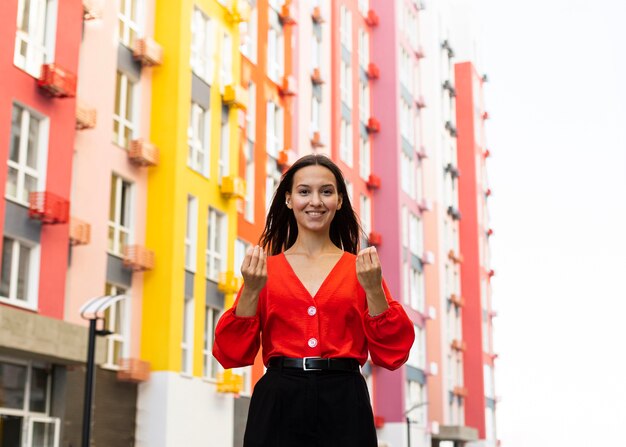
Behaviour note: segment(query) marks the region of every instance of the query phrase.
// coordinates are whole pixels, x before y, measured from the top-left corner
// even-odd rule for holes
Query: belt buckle
[[[302,360],[302,366],[304,371],[321,371],[321,369],[313,368],[307,368],[306,364],[306,360],[309,359],[321,359],[321,357],[304,357]]]

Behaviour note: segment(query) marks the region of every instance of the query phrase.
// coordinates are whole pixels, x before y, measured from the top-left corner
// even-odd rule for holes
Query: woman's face
[[[341,208],[342,198],[338,191],[335,176],[328,168],[320,165],[310,165],[298,170],[294,175],[291,192],[286,193],[287,208],[292,209],[300,231],[306,230],[313,231],[328,231],[336,211]]]

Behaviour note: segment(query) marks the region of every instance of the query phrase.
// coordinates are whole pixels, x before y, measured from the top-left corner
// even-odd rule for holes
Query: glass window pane
[[[32,115],[30,116],[29,127],[28,142],[27,151],[26,164],[33,169],[37,169],[38,152],[39,129],[40,125],[39,120],[35,119]]]
[[[33,367],[31,375],[30,398],[30,403],[29,410],[32,412],[36,412],[45,413],[47,409],[47,398],[48,380],[49,374],[47,370],[42,368]]]
[[[17,299],[19,300],[28,301],[28,282],[30,266],[31,253],[31,249],[20,244],[19,259],[18,277],[17,290]]]
[[[0,439],[2,442],[2,446],[22,446],[22,431],[23,418],[20,416],[0,415]]]
[[[126,78],[126,105],[125,103],[126,114],[125,116],[127,120],[132,122],[133,110],[133,97],[134,87],[133,83]]]
[[[19,162],[19,146],[20,142],[21,126],[22,108],[16,105],[13,106],[12,117],[11,135],[10,150],[9,159],[15,162]]]
[[[128,228],[130,225],[130,191],[131,185],[126,182],[122,182],[121,207],[120,224],[123,226]]]
[[[117,72],[116,79],[116,92],[115,99],[114,114],[115,114],[119,116],[120,114],[121,94],[121,90],[122,74],[119,72]]]
[[[32,445],[28,447],[55,447],[55,424],[52,422],[35,421],[32,423],[33,429]]]
[[[12,259],[13,247],[13,241],[4,237],[3,241],[2,258],[1,276],[0,285],[0,295],[5,297],[9,297],[10,289],[11,263]]]
[[[118,184],[118,179],[114,174],[112,177],[111,185],[110,202],[110,206],[109,219],[111,222],[115,222],[116,208],[116,200]]]
[[[22,199],[25,203],[29,201],[29,196],[30,192],[34,192],[37,191],[37,184],[38,186],[37,178],[26,174],[24,176],[24,188],[22,194]]]
[[[24,409],[25,390],[27,367],[23,365],[12,364],[5,362],[0,362],[0,407],[20,410]]]
[[[9,167],[7,180],[6,187],[6,194],[10,197],[16,198],[17,192],[18,172],[16,169]]]

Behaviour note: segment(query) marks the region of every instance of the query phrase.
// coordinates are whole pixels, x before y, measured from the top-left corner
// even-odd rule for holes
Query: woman
[[[369,354],[374,363],[390,370],[398,368],[405,362],[414,339],[414,327],[400,304],[393,300],[382,276],[380,263],[374,246],[358,252],[360,226],[350,203],[341,170],[326,156],[309,155],[297,160],[283,176],[272,201],[259,246],[248,249],[241,268],[244,282],[232,308],[223,315],[216,328],[213,354],[225,369],[253,364],[261,342],[267,372],[256,385],[251,400],[244,441],[244,447],[330,447],[334,446],[375,447],[377,442],[369,394],[359,366],[365,363]]]

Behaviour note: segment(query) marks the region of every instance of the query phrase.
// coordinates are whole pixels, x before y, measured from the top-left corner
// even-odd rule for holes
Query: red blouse
[[[325,279],[314,297],[305,288],[282,253],[267,258],[268,281],[260,293],[256,316],[241,317],[234,314],[243,286],[239,292],[232,308],[223,314],[216,327],[213,354],[224,368],[234,368],[253,364],[261,342],[263,346],[263,361],[266,366],[270,358],[275,356],[298,357],[347,357],[357,359],[362,366],[370,353],[373,363],[393,371],[405,363],[414,340],[414,327],[402,306],[392,298],[383,278],[383,288],[390,308],[373,318],[368,312],[365,292],[358,281],[356,273],[356,255],[345,252]]]

